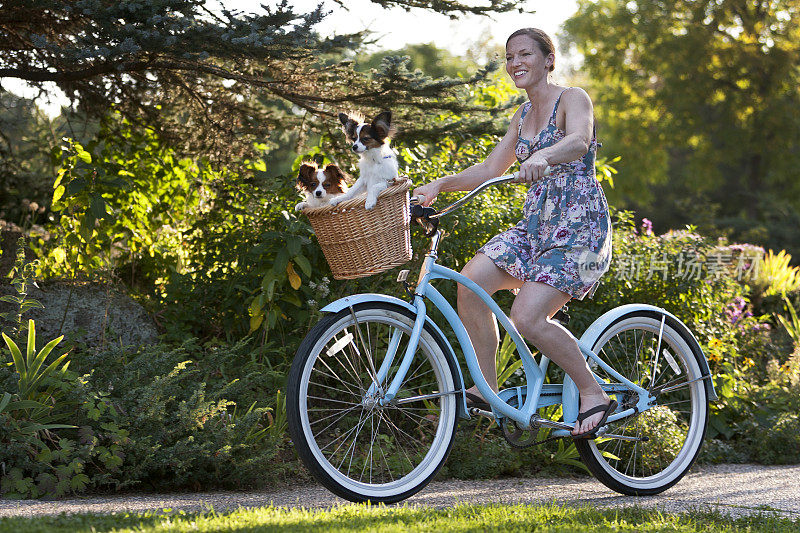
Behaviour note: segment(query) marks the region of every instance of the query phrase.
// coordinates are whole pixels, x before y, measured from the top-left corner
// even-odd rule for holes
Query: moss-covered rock
[[[31,288],[28,297],[37,300],[44,305],[44,309],[32,309],[26,313],[25,318],[32,318],[36,321],[37,337],[44,339],[49,339],[65,334],[71,339],[84,344],[88,347],[98,347],[111,344],[139,346],[156,342],[158,334],[155,324],[143,307],[128,296],[112,288],[97,284],[72,284],[61,282]],[[0,294],[16,294],[13,288],[7,285],[0,285]],[[0,302],[0,311],[10,310],[9,304]]]

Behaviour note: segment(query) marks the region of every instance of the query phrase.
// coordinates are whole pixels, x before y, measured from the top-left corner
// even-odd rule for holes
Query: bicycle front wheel
[[[394,502],[407,498],[423,488],[439,470],[450,451],[458,422],[454,374],[445,352],[444,342],[428,325],[423,329],[414,358],[403,384],[392,402],[382,406],[380,401],[406,350],[414,323],[414,315],[402,306],[380,302],[369,302],[324,317],[309,333],[299,347],[290,372],[287,390],[287,414],[290,433],[300,458],[319,482],[336,494],[351,501]],[[375,381],[387,354],[395,354],[385,378],[376,388]]]
[[[632,382],[656,394],[657,404],[647,410],[609,425],[609,433],[621,435],[632,440],[601,438],[594,440],[576,440],[576,446],[582,460],[597,479],[613,490],[628,495],[650,495],[660,493],[678,482],[694,463],[705,435],[709,415],[707,395],[701,367],[695,354],[679,331],[666,320],[661,331],[662,315],[649,311],[639,310],[625,314],[612,323],[594,341],[592,351]],[[639,398],[635,392],[612,394],[623,409],[634,406]],[[620,382],[590,360],[590,366],[602,383]]]

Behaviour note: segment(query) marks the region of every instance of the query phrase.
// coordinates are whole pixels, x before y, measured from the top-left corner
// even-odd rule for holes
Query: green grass
[[[576,508],[553,505],[465,505],[442,509],[403,506],[399,507],[348,505],[326,510],[309,510],[266,507],[222,513],[149,512],[144,514],[127,513],[107,515],[91,514],[50,516],[33,518],[0,518],[0,532],[114,532],[211,531],[234,532],[277,531],[283,532],[316,530],[320,532],[381,531],[428,531],[443,532],[456,531],[549,532],[584,531],[593,533],[606,531],[733,532],[744,531],[777,533],[800,531],[800,521],[780,517],[767,510],[750,517],[734,519],[718,513],[702,512],[671,514],[640,508],[602,510],[588,507]]]

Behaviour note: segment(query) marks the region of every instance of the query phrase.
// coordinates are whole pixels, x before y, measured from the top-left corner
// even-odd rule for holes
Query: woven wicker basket
[[[304,209],[303,213],[309,218],[335,279],[351,279],[365,277],[382,272],[411,260],[409,193],[410,181],[402,179],[380,193],[376,206],[369,211],[364,208],[365,199],[363,195],[343,202],[338,205]]]

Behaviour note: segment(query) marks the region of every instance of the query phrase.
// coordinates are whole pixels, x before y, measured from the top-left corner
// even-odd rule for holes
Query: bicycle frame
[[[396,373],[380,401],[384,405],[392,402],[401,386],[412,363],[427,315],[426,298],[442,312],[456,336],[463,351],[469,372],[479,391],[490,405],[496,418],[508,417],[524,428],[529,427],[539,408],[548,405],[563,403],[564,423],[573,424],[578,414],[578,391],[567,375],[564,384],[544,385],[549,359],[543,355],[538,364],[524,340],[508,317],[486,291],[474,282],[460,273],[436,263],[438,245],[442,235],[438,232],[433,237],[430,250],[425,257],[414,294],[413,305],[416,311],[416,317],[409,342]],[[494,393],[481,372],[475,351],[465,327],[452,306],[430,282],[435,279],[452,280],[463,285],[477,295],[487,305],[514,342],[522,362],[526,385]],[[584,356],[593,360],[608,373],[618,379],[619,383],[599,383],[607,393],[636,392],[639,397],[637,404],[609,417],[609,423],[647,409],[656,402],[647,390],[633,383],[612,368],[588,347],[576,338],[579,347]],[[390,342],[386,355],[377,371],[376,382],[370,387],[368,394],[379,392],[376,384],[384,382],[395,358],[400,339],[400,332],[395,332]],[[519,408],[509,405],[506,400],[513,395],[518,395],[518,405],[522,394],[526,395],[523,403]],[[455,394],[461,391],[441,391],[437,395]],[[553,433],[566,435],[568,431],[561,429]],[[543,391],[547,392],[548,400],[541,401]]]

